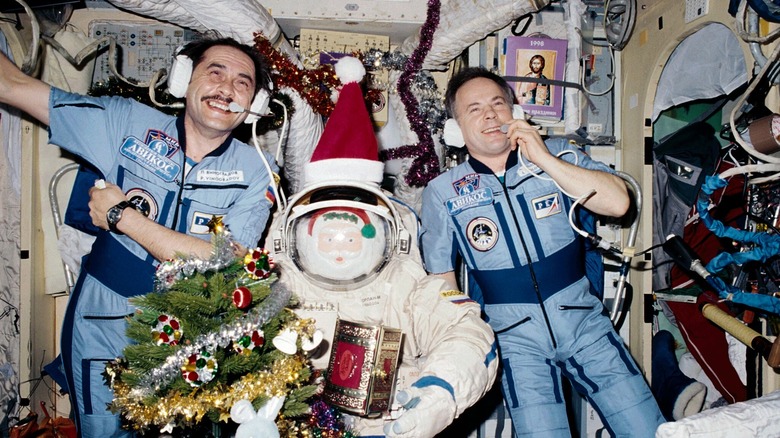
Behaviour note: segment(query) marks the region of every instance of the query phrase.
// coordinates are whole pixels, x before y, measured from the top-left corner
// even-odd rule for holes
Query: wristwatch
[[[110,231],[116,234],[125,234],[118,230],[117,225],[122,218],[122,216],[124,209],[134,207],[129,201],[125,200],[108,209],[106,216],[106,220]]]

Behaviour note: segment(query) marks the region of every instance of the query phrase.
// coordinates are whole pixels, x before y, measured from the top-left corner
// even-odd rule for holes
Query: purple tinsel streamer
[[[312,420],[309,425],[313,426],[313,433],[314,437],[324,437],[322,436],[333,437],[338,436],[342,438],[355,438],[356,436],[351,430],[347,430],[342,420],[342,416],[338,409],[329,405],[321,399],[315,401],[310,405]]]
[[[401,100],[404,105],[411,128],[417,136],[419,141],[418,145],[407,145],[387,151],[387,159],[415,157],[404,180],[410,185],[419,187],[423,186],[440,173],[439,160],[436,154],[432,138],[418,110],[418,103],[410,90],[413,77],[419,72],[432,44],[433,36],[439,23],[441,5],[440,0],[429,0],[428,4],[426,21],[420,31],[420,43],[406,62],[404,69],[398,80],[398,92]]]

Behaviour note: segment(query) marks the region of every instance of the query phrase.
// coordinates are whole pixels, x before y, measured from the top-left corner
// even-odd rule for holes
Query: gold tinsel
[[[287,385],[294,383],[298,379],[300,370],[307,366],[305,357],[297,355],[287,356],[273,362],[269,370],[248,374],[228,387],[217,387],[206,389],[199,389],[185,396],[175,391],[165,397],[159,398],[154,404],[146,404],[141,396],[136,395],[129,386],[121,382],[116,382],[114,388],[114,406],[121,409],[124,417],[138,430],[146,429],[151,425],[163,427],[171,423],[176,424],[182,423],[186,424],[197,423],[212,409],[216,409],[219,413],[220,420],[228,420],[230,407],[240,399],[253,400],[261,396],[270,397],[287,395]]]

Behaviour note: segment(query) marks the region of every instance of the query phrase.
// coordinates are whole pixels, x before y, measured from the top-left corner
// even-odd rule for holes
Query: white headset
[[[169,94],[177,98],[184,98],[191,78],[193,69],[193,61],[187,56],[182,54],[178,54],[174,57],[167,80]],[[270,94],[267,89],[261,88],[255,95],[244,123],[251,123],[258,119],[257,114],[267,114],[270,101]],[[269,80],[269,87],[274,84]]]

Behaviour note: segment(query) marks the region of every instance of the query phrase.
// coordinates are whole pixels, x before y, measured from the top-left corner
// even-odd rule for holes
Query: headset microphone
[[[273,113],[262,114],[248,110],[243,107],[239,104],[233,101],[229,104],[228,108],[231,112],[238,113],[244,113],[244,112],[257,117],[274,117]]]

